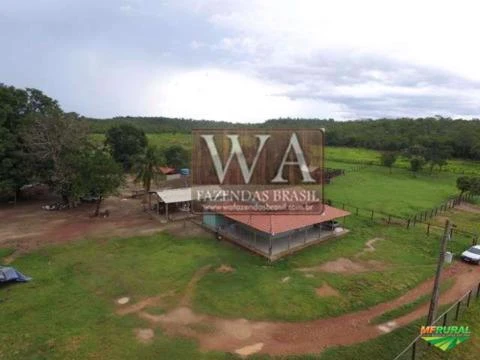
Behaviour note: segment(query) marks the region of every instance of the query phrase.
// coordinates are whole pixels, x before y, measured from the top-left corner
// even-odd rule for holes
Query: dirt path
[[[331,346],[342,345],[349,345],[374,338],[397,327],[405,325],[425,315],[427,311],[427,304],[408,314],[386,324],[374,325],[369,323],[372,319],[398,306],[409,303],[421,296],[430,292],[432,288],[433,279],[426,281],[397,299],[377,305],[369,309],[337,317],[299,323],[250,321],[245,319],[227,319],[201,314],[194,313],[189,307],[182,304],[168,313],[160,315],[153,315],[148,313],[147,309],[138,312],[139,316],[151,322],[152,327],[159,326],[168,334],[175,336],[187,336],[197,339],[202,350],[218,350],[227,352],[248,353],[258,352],[276,355],[318,353]],[[456,263],[444,271],[443,279],[455,279],[454,285],[441,296],[440,304],[447,304],[456,300],[480,282],[480,268],[461,263]],[[203,267],[194,277],[195,284],[206,271]],[[196,329],[202,327],[202,331]]]

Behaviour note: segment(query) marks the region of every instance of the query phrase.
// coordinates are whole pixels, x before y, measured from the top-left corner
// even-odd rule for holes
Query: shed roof
[[[192,199],[192,191],[191,187],[183,187],[185,188],[172,189],[168,189],[160,191],[155,191],[152,193],[156,193],[159,198],[165,203],[175,203],[191,201]]]
[[[324,204],[324,212],[321,214],[247,214],[235,214],[223,213],[224,216],[231,219],[249,226],[257,230],[274,235],[297,229],[342,217],[350,215],[350,212],[332,207]]]

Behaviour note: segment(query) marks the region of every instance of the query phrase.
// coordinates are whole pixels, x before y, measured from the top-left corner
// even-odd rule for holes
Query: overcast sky
[[[247,122],[277,117],[313,117],[342,119],[437,115],[460,117],[480,117],[480,55],[478,19],[480,8],[476,1],[444,1],[296,0],[197,0],[0,0],[0,82],[19,87],[34,87],[59,100],[65,111],[75,111],[86,116],[105,117],[128,115],[165,116]]]

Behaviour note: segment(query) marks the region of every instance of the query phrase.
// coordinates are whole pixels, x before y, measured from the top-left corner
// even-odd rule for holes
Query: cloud
[[[65,109],[91,116],[142,115],[157,115],[242,121],[260,121],[274,117],[333,117],[341,119],[362,117],[444,115],[480,116],[480,48],[476,47],[476,18],[480,5],[462,0],[442,2],[407,0],[395,3],[376,0],[355,1],[341,0],[335,2],[271,0],[186,0],[166,1],[140,0],[67,2],[59,0],[39,0],[34,2],[1,2],[0,7],[0,76],[3,82],[18,86],[37,87],[58,99]]]

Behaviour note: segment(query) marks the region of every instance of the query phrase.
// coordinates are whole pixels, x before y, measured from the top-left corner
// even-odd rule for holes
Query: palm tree
[[[144,204],[148,201],[149,205],[149,210],[151,207],[149,193],[153,181],[155,183],[158,177],[159,173],[157,169],[163,162],[162,155],[155,146],[148,146],[143,154],[137,158],[134,164],[134,170],[136,175],[135,182],[141,182],[145,193]]]

